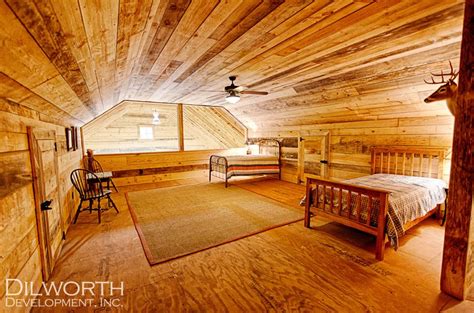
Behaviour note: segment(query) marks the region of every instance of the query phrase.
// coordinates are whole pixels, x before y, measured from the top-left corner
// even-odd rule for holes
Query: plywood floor
[[[311,229],[303,228],[302,221],[199,253],[152,267],[148,264],[128,210],[123,192],[134,189],[165,187],[170,183],[123,188],[113,196],[121,212],[117,215],[112,210],[103,214],[103,223],[98,226],[96,214],[82,213],[77,224],[71,226],[60,258],[53,275],[53,281],[124,281],[126,294],[120,299],[123,312],[180,312],[184,311],[277,312],[297,311],[316,312],[436,312],[451,308],[456,311],[457,301],[439,292],[439,282],[443,236],[443,228],[430,219],[413,230],[404,238],[398,252],[388,248],[384,262],[377,262],[373,255],[373,238],[353,230],[316,218]],[[241,187],[296,206],[304,188],[300,186],[275,180],[238,182]],[[198,181],[182,181],[182,185]],[[88,310],[102,310],[96,307]]]

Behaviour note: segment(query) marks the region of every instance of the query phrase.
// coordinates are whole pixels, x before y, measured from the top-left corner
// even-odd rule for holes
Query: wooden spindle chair
[[[105,172],[102,167],[100,163],[95,159],[92,157],[88,157],[86,164],[88,170],[96,174],[99,178],[101,182],[105,184],[107,189],[111,191],[110,186],[111,183],[116,192],[118,192],[118,190],[114,183],[112,179],[113,175],[110,171]]]
[[[107,208],[101,208],[100,202],[102,198],[106,198],[109,204],[112,204],[116,212],[119,213],[118,209],[113,201],[110,196],[111,192],[110,190],[104,190],[100,178],[94,173],[90,171],[83,169],[76,169],[71,172],[70,177],[72,183],[75,188],[79,193],[80,197],[80,203],[76,212],[73,223],[76,223],[78,217],[80,213],[85,210],[93,211],[91,210],[98,210],[98,219],[99,225],[101,222],[101,213],[103,210],[107,210]],[[82,207],[82,203],[86,201],[90,202],[88,208],[84,209]],[[93,201],[97,199],[97,208],[93,208]]]

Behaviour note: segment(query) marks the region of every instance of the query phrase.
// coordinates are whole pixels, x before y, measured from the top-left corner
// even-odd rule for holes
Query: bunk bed
[[[379,260],[383,260],[386,236],[388,236],[392,245],[397,249],[399,237],[403,235],[405,231],[429,217],[439,212],[441,203],[445,202],[447,190],[447,184],[441,180],[443,173],[444,149],[418,149],[403,147],[374,147],[371,153],[371,175],[342,181],[329,180],[309,175],[306,182],[305,211],[304,226],[310,228],[310,216],[318,215],[369,234],[376,236],[375,257]]]
[[[258,154],[252,155],[234,155],[230,156],[218,155],[211,155],[209,162],[209,182],[211,182],[212,176],[225,180],[225,187],[228,188],[228,181],[231,177],[238,176],[267,175],[278,175],[279,180],[281,177],[281,146],[279,140],[267,139],[257,141],[258,149]]]

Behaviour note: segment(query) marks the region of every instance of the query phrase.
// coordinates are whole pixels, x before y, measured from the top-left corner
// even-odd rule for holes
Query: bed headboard
[[[281,153],[281,145],[279,141],[275,139],[262,139],[257,142],[257,143],[259,147],[259,154],[268,154],[278,156],[280,159]]]
[[[371,168],[371,174],[382,173],[395,174],[409,176],[413,176],[437,178],[441,179],[443,175],[443,166],[445,155],[445,150],[442,148],[398,147],[372,147]]]

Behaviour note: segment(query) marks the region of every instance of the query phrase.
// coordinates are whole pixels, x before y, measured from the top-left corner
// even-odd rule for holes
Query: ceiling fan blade
[[[210,90],[199,90],[200,92],[213,93],[226,93],[226,91]]]
[[[239,92],[241,92],[247,89],[247,88],[243,86],[239,86],[235,88],[232,90]]]
[[[268,95],[268,92],[257,91],[245,90],[240,93],[242,94],[246,94],[261,95]]]

